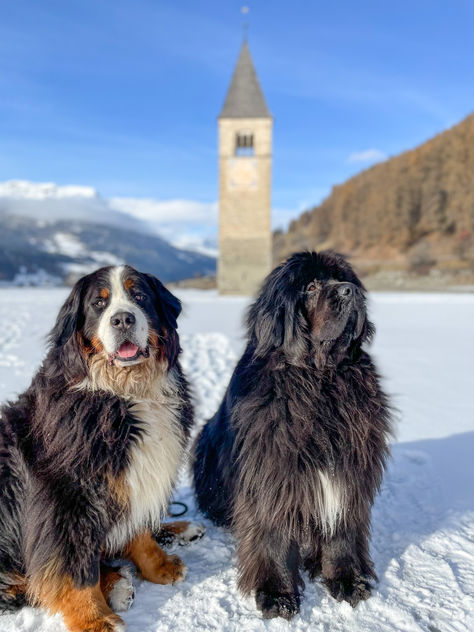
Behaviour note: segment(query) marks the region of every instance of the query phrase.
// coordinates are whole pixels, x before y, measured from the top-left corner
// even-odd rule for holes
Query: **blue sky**
[[[19,179],[94,186],[106,197],[151,197],[161,200],[185,199],[207,204],[217,200],[216,118],[223,103],[242,40],[240,2],[123,0],[0,0],[0,180]],[[474,3],[470,0],[400,0],[391,3],[341,0],[337,2],[249,2],[249,43],[266,99],[275,118],[274,143],[273,200],[276,225],[321,200],[331,188],[379,158],[393,155],[416,145],[461,120],[474,109]]]

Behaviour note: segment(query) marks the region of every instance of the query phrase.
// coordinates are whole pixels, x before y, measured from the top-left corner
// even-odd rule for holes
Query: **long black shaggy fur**
[[[131,401],[109,392],[74,389],[87,374],[87,365],[78,340],[78,332],[85,338],[87,326],[93,328],[93,319],[88,312],[87,296],[93,286],[101,285],[109,269],[103,269],[78,281],[61,309],[51,334],[48,354],[28,389],[15,401],[1,408],[0,428],[0,610],[15,608],[25,604],[29,578],[49,575],[71,577],[77,587],[92,585],[98,581],[99,564],[106,536],[126,509],[118,503],[113,484],[127,468],[131,448],[141,435],[141,424],[130,412]],[[178,363],[179,343],[176,320],[181,308],[179,302],[156,279],[128,270],[137,276],[142,292],[147,292],[150,302],[147,312],[150,324],[157,330],[168,332],[164,351],[179,387],[181,400],[180,423],[186,436],[194,419],[187,384]]]
[[[347,601],[353,606],[370,595],[370,579],[376,577],[369,554],[370,509],[381,483],[391,429],[389,405],[369,354],[361,347],[375,332],[366,315],[364,288],[345,258],[333,252],[306,252],[293,255],[266,278],[260,293],[247,314],[248,343],[232,377],[219,410],[204,427],[194,446],[194,484],[200,510],[217,524],[232,528],[238,543],[239,588],[246,594],[255,591],[257,605],[265,617],[291,617],[298,611],[303,582],[300,571],[304,566],[312,580],[319,574],[335,599]],[[332,513],[327,482],[338,487],[338,510]]]

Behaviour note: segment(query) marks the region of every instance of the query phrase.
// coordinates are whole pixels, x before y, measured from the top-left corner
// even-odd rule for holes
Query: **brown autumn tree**
[[[274,262],[280,261],[292,252],[303,249],[334,248],[352,256],[355,262],[366,269],[398,266],[412,272],[424,273],[433,266],[441,269],[474,268],[474,113],[465,120],[413,150],[401,154],[362,172],[341,185],[334,187],[330,195],[318,206],[307,211],[291,224],[287,232],[277,231],[274,235]]]

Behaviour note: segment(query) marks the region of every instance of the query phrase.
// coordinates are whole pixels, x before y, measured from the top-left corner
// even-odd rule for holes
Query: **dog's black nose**
[[[113,327],[122,331],[126,331],[134,325],[136,320],[134,315],[129,312],[119,312],[111,317],[110,322]]]
[[[356,286],[354,284],[346,282],[342,282],[337,285],[337,292],[340,297],[345,298],[350,298],[354,296],[356,290]]]

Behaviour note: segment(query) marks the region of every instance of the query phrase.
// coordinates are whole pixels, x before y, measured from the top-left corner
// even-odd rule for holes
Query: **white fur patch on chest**
[[[344,520],[346,497],[344,487],[336,477],[331,477],[325,472],[319,469],[318,474],[319,481],[318,490],[316,494],[316,510],[322,532],[328,535],[332,535],[335,531],[339,523]]]
[[[129,465],[126,471],[125,479],[129,493],[129,510],[126,517],[118,522],[109,534],[107,540],[107,549],[113,552],[118,552],[139,532],[147,528],[158,528],[162,517],[166,511],[184,453],[185,437],[179,422],[180,402],[177,393],[170,388],[171,392],[161,392],[162,396],[152,400],[148,399],[134,400],[130,408],[131,413],[140,424],[142,432],[140,438],[131,448]]]

